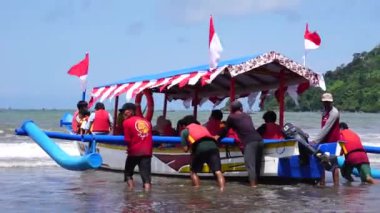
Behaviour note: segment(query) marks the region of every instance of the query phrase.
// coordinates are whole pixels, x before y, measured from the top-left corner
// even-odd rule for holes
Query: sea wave
[[[19,159],[21,158],[13,158],[11,159],[0,159],[0,168],[4,168],[23,167],[59,167],[57,166],[59,165],[49,158],[44,159],[40,159],[36,158],[37,159],[30,158],[26,159],[26,158]]]
[[[34,143],[23,142],[21,143],[0,143],[0,167],[26,167],[47,166],[52,166],[56,165],[56,164],[41,147]],[[79,152],[74,143],[57,143],[58,146],[65,152],[70,155],[75,156],[80,156]]]

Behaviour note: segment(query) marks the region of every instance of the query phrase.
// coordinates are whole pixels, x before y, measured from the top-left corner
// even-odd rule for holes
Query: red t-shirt
[[[152,138],[152,126],[150,122],[143,118],[136,116],[132,116],[131,118],[125,119],[123,123],[124,139],[128,145],[127,152],[129,156],[152,156],[153,143]]]
[[[266,123],[265,126],[265,131],[262,137],[266,139],[284,139],[283,134],[281,128],[278,124],[274,123]]]
[[[329,132],[322,141],[322,143],[329,143],[338,141],[340,138],[339,116],[334,122],[334,123],[329,131]],[[331,110],[330,111],[326,113],[322,116],[321,127],[323,128],[326,124],[326,123],[330,116]]]
[[[205,126],[212,135],[217,135],[222,128],[224,126],[220,126],[222,125],[222,122],[219,120],[213,119],[209,119],[209,120],[205,125]]]

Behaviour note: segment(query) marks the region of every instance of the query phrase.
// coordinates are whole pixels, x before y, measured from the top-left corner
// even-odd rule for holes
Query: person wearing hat
[[[260,172],[261,163],[262,157],[263,143],[262,138],[255,128],[251,118],[248,114],[243,112],[243,108],[241,102],[236,100],[230,103],[230,112],[231,112],[226,121],[226,126],[214,137],[218,140],[226,136],[229,129],[233,129],[237,133],[238,137],[242,144],[243,148],[243,152],[245,164],[249,177],[250,187],[257,187],[257,182]]]
[[[340,133],[339,122],[340,114],[338,109],[333,106],[333,97],[331,93],[323,93],[321,97],[321,101],[323,105],[324,109],[322,113],[321,128],[322,128],[314,140],[310,141],[312,145],[317,146],[323,143],[332,143],[337,142],[340,138]],[[336,164],[328,171],[332,171],[334,185],[339,185],[339,170]],[[324,172],[323,172],[320,183],[320,185],[325,185],[325,181]]]
[[[127,183],[129,188],[132,189],[134,188],[133,174],[134,174],[134,169],[138,164],[140,175],[142,179],[144,190],[150,190],[151,186],[151,161],[153,148],[152,131],[152,127],[151,123],[144,118],[136,115],[136,105],[132,103],[125,103],[121,110],[124,112],[123,130],[124,134],[124,140],[127,145],[127,157],[125,165],[124,179]]]
[[[322,113],[321,127],[322,127],[321,131],[319,132],[317,136],[313,141],[316,144],[337,142],[339,140],[340,136],[339,122],[340,114],[338,110],[338,109],[333,106],[333,97],[331,93],[323,93],[321,99],[324,109]]]

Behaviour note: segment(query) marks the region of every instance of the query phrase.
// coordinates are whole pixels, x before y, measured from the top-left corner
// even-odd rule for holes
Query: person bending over
[[[238,137],[241,142],[243,146],[243,152],[245,164],[246,168],[248,172],[250,184],[251,187],[256,187],[260,171],[262,157],[263,145],[262,137],[260,135],[256,130],[253,125],[252,118],[248,114],[243,112],[242,104],[238,101],[234,101],[230,104],[230,108],[231,114],[227,117],[226,125],[217,136],[214,137],[218,140],[226,136],[229,129],[233,129],[237,133]]]
[[[191,167],[191,171],[190,175],[192,182],[195,187],[200,187],[200,180],[197,174],[202,171],[203,165],[204,163],[208,163],[207,164],[215,176],[219,186],[220,190],[223,191],[225,186],[225,180],[221,170],[221,162],[219,150],[215,140],[208,130],[197,121],[194,116],[189,115],[184,117],[181,122],[185,127],[181,134],[181,144],[183,147],[185,152],[191,151],[191,155],[192,159],[190,167]]]
[[[342,122],[339,126],[340,126],[340,130],[341,140],[345,142],[343,150],[345,156],[345,160],[344,164],[341,169],[341,173],[344,178],[351,182],[354,180],[351,175],[354,168],[358,170],[362,182],[365,182],[373,184],[375,182],[371,175],[371,170],[369,160],[366,152],[365,151],[360,138],[358,134],[351,130],[346,123]]]

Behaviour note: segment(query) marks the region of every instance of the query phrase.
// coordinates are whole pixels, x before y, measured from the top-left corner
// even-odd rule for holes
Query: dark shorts
[[[365,163],[357,165],[350,165],[344,164],[342,168],[341,167],[341,172],[342,176],[350,181],[354,181],[353,180],[351,176],[353,170],[355,167],[358,171],[362,182],[366,182],[368,177],[371,177],[371,169],[369,164]]]
[[[133,180],[132,176],[133,176],[136,165],[138,165],[140,175],[144,184],[147,183],[151,183],[151,157],[139,156],[128,156],[126,160],[125,166],[124,181],[131,180]]]
[[[191,171],[197,173],[202,172],[202,170],[204,163],[208,163],[207,164],[212,172],[214,173],[217,171],[221,171],[221,161],[219,151],[218,149],[212,149],[207,151],[198,153],[193,155],[192,158],[191,167]]]

